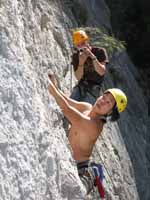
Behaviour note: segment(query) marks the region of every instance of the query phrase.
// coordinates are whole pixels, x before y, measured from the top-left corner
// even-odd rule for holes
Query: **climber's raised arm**
[[[92,108],[92,105],[90,103],[84,102],[79,102],[70,98],[66,95],[59,89],[58,89],[57,85],[57,81],[54,75],[50,74],[49,75],[48,74],[49,78],[57,89],[58,91],[65,99],[69,104],[71,106],[77,109],[78,111],[83,112],[86,110],[88,110]]]
[[[92,108],[92,105],[90,103],[84,102],[79,102],[70,98],[67,96],[61,91],[60,92],[70,105],[78,110],[78,111],[83,112],[86,110],[88,110]]]
[[[55,99],[57,103],[61,109],[67,119],[72,123],[72,122],[74,123],[78,123],[80,120],[80,122],[88,119],[88,117],[87,117],[80,112],[75,108],[68,103],[70,102],[68,102],[66,97],[64,97],[54,84],[53,81],[53,75],[49,76],[49,84],[48,88],[49,92]]]

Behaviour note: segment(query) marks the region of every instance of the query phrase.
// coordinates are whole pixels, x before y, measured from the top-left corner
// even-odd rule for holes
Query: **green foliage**
[[[125,50],[125,42],[121,41],[118,40],[113,37],[110,36],[106,34],[105,30],[104,29],[89,27],[81,27],[75,30],[81,29],[84,30],[88,34],[90,39],[90,43],[94,46],[98,47],[102,47],[106,48],[106,49],[110,58],[112,55],[115,51],[119,51],[120,52]]]
[[[124,44],[126,43],[117,40],[113,37],[109,36],[105,34],[104,34],[101,42],[101,46],[105,47],[107,49],[108,53],[108,54],[112,55],[114,52],[115,51],[121,51],[125,49],[125,48]]]

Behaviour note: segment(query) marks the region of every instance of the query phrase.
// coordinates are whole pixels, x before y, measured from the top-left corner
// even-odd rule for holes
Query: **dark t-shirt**
[[[98,85],[102,83],[104,76],[100,76],[95,70],[94,68],[92,59],[89,57],[88,57],[84,64],[84,74],[81,80],[81,81],[84,80],[88,82],[90,84],[98,84]],[[91,52],[95,55],[99,62],[105,61],[106,60],[106,56],[105,52],[103,48],[92,47]],[[72,56],[72,64],[74,68],[74,71],[76,71],[78,67],[79,63],[79,53],[80,53],[78,49],[74,49],[74,52]]]

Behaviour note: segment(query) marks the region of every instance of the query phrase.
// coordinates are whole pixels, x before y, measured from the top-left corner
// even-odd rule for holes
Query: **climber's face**
[[[85,47],[88,47],[89,45],[90,44],[86,41],[81,41],[83,42],[78,43],[78,45],[76,45],[76,48],[81,49]]]
[[[109,93],[106,93],[99,97],[94,105],[95,111],[96,109],[97,114],[104,115],[111,113],[112,110],[115,104],[116,103],[114,98],[111,93],[107,92]]]

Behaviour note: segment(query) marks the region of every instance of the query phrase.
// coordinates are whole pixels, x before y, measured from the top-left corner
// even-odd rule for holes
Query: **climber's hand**
[[[88,57],[88,55],[85,50],[85,48],[84,48],[80,50],[79,57],[79,64],[80,66],[84,65],[84,64]]]
[[[91,57],[92,58],[96,56],[91,52],[91,51],[89,47],[84,47],[86,48],[83,48],[84,55],[85,53],[87,57]]]

